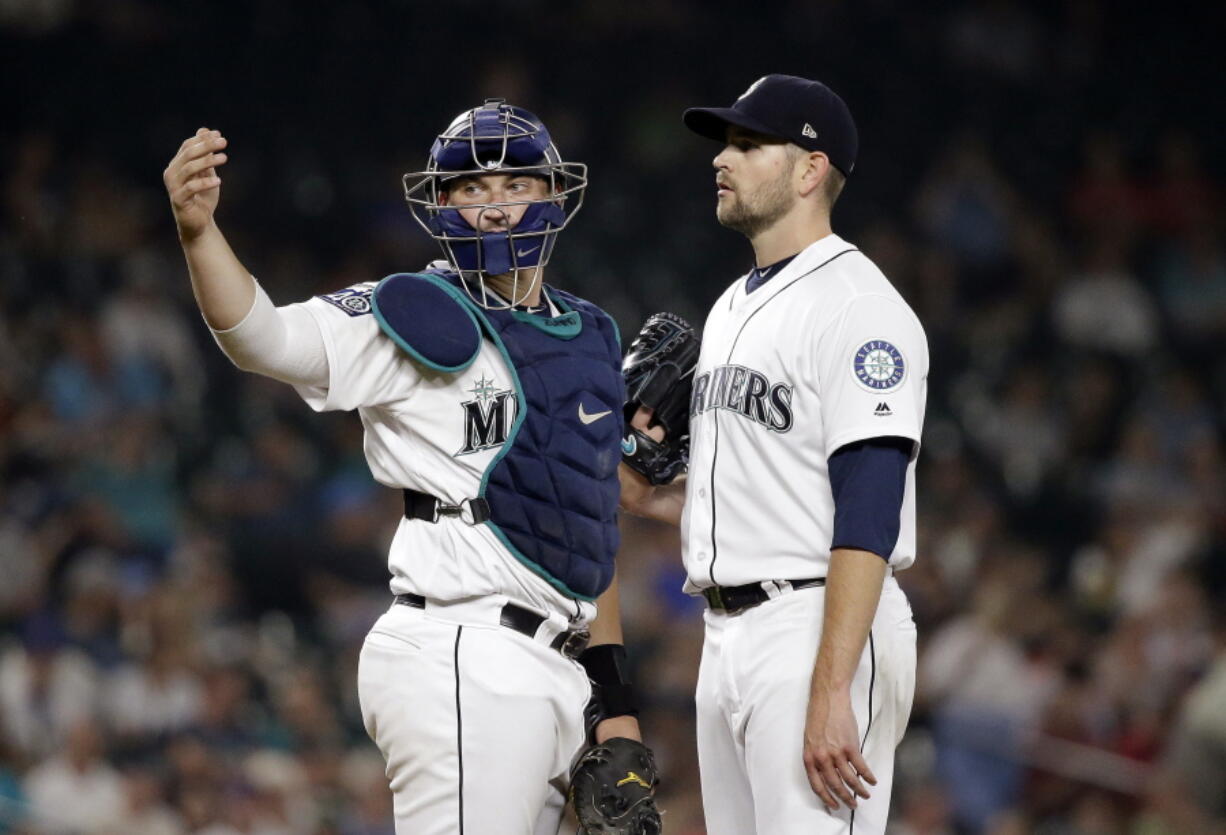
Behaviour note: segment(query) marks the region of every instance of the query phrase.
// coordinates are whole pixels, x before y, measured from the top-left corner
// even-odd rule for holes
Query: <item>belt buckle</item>
[[[565,637],[558,649],[561,654],[567,658],[576,659],[585,650],[590,639],[590,633],[587,629],[569,631],[565,633]]]
[[[703,595],[707,602],[710,608],[722,610],[726,612],[729,611],[723,598],[722,592],[720,586],[712,586],[703,589]]]
[[[475,525],[485,521],[489,518],[488,504],[480,497],[462,499],[459,504],[453,505],[445,504],[440,500],[436,500],[432,521],[436,523],[441,516],[457,517],[466,524]]]

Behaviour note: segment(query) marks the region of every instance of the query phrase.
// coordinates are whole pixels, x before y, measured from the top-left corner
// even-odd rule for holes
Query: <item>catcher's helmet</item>
[[[468,290],[474,300],[486,307],[506,307],[521,303],[532,282],[520,292],[517,272],[510,302],[501,302],[486,291],[483,277],[514,272],[522,268],[543,267],[548,261],[558,234],[580,208],[587,183],[587,170],[584,164],[563,162],[543,123],[529,111],[509,105],[502,99],[488,99],[483,105],[460,114],[433,143],[425,170],[404,175],[405,196],[415,220],[440,244],[449,263],[468,280],[475,280],[481,291],[480,300]],[[548,180],[550,197],[540,200],[465,205],[465,209],[485,210],[529,203],[517,226],[506,231],[484,232],[465,221],[459,210],[439,201],[447,182],[461,176],[478,176],[493,174],[528,174]]]

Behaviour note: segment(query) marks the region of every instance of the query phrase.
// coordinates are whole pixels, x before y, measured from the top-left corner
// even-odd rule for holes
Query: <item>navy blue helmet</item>
[[[433,143],[425,170],[404,175],[405,196],[415,220],[440,244],[450,265],[470,281],[477,281],[482,297],[473,299],[487,307],[503,307],[521,303],[532,282],[520,291],[517,270],[547,265],[558,234],[580,208],[587,183],[587,170],[584,164],[563,162],[543,122],[529,111],[508,104],[502,99],[488,99],[483,105],[460,114]],[[549,196],[543,200],[469,204],[463,208],[481,211],[528,203],[520,221],[509,230],[485,233],[465,220],[459,209],[440,201],[448,182],[462,176],[529,174],[549,181]],[[516,275],[512,299],[500,302],[485,290],[484,277],[508,273]]]

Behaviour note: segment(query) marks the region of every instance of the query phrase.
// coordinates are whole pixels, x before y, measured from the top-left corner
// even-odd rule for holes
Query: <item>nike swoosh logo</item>
[[[626,455],[633,455],[637,449],[637,439],[633,436],[622,438],[621,445],[622,453]]]
[[[529,255],[541,247],[539,245],[525,250],[516,250],[517,257],[523,258]]]
[[[602,418],[611,414],[613,410],[607,410],[596,413],[587,413],[584,408],[584,404],[580,403],[578,413],[580,419],[583,424],[588,425]]]

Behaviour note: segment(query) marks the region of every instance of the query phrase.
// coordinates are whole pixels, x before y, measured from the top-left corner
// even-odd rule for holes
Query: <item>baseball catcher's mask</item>
[[[522,303],[533,282],[520,286],[517,270],[547,265],[558,234],[581,207],[587,183],[587,168],[584,164],[563,162],[544,124],[529,111],[506,104],[503,99],[488,99],[483,105],[460,114],[433,144],[425,170],[404,175],[405,196],[415,220],[440,244],[450,265],[465,278],[464,286],[475,302],[487,308],[504,309]],[[517,205],[528,206],[518,223],[508,231],[484,232],[466,222],[459,209],[440,201],[448,182],[460,177],[478,177],[492,174],[512,176],[526,174],[547,180],[549,197],[543,200],[467,204],[462,208],[483,211]],[[509,273],[513,279],[511,299],[503,300],[486,290],[484,277]],[[472,290],[471,284],[476,283],[480,297]]]

